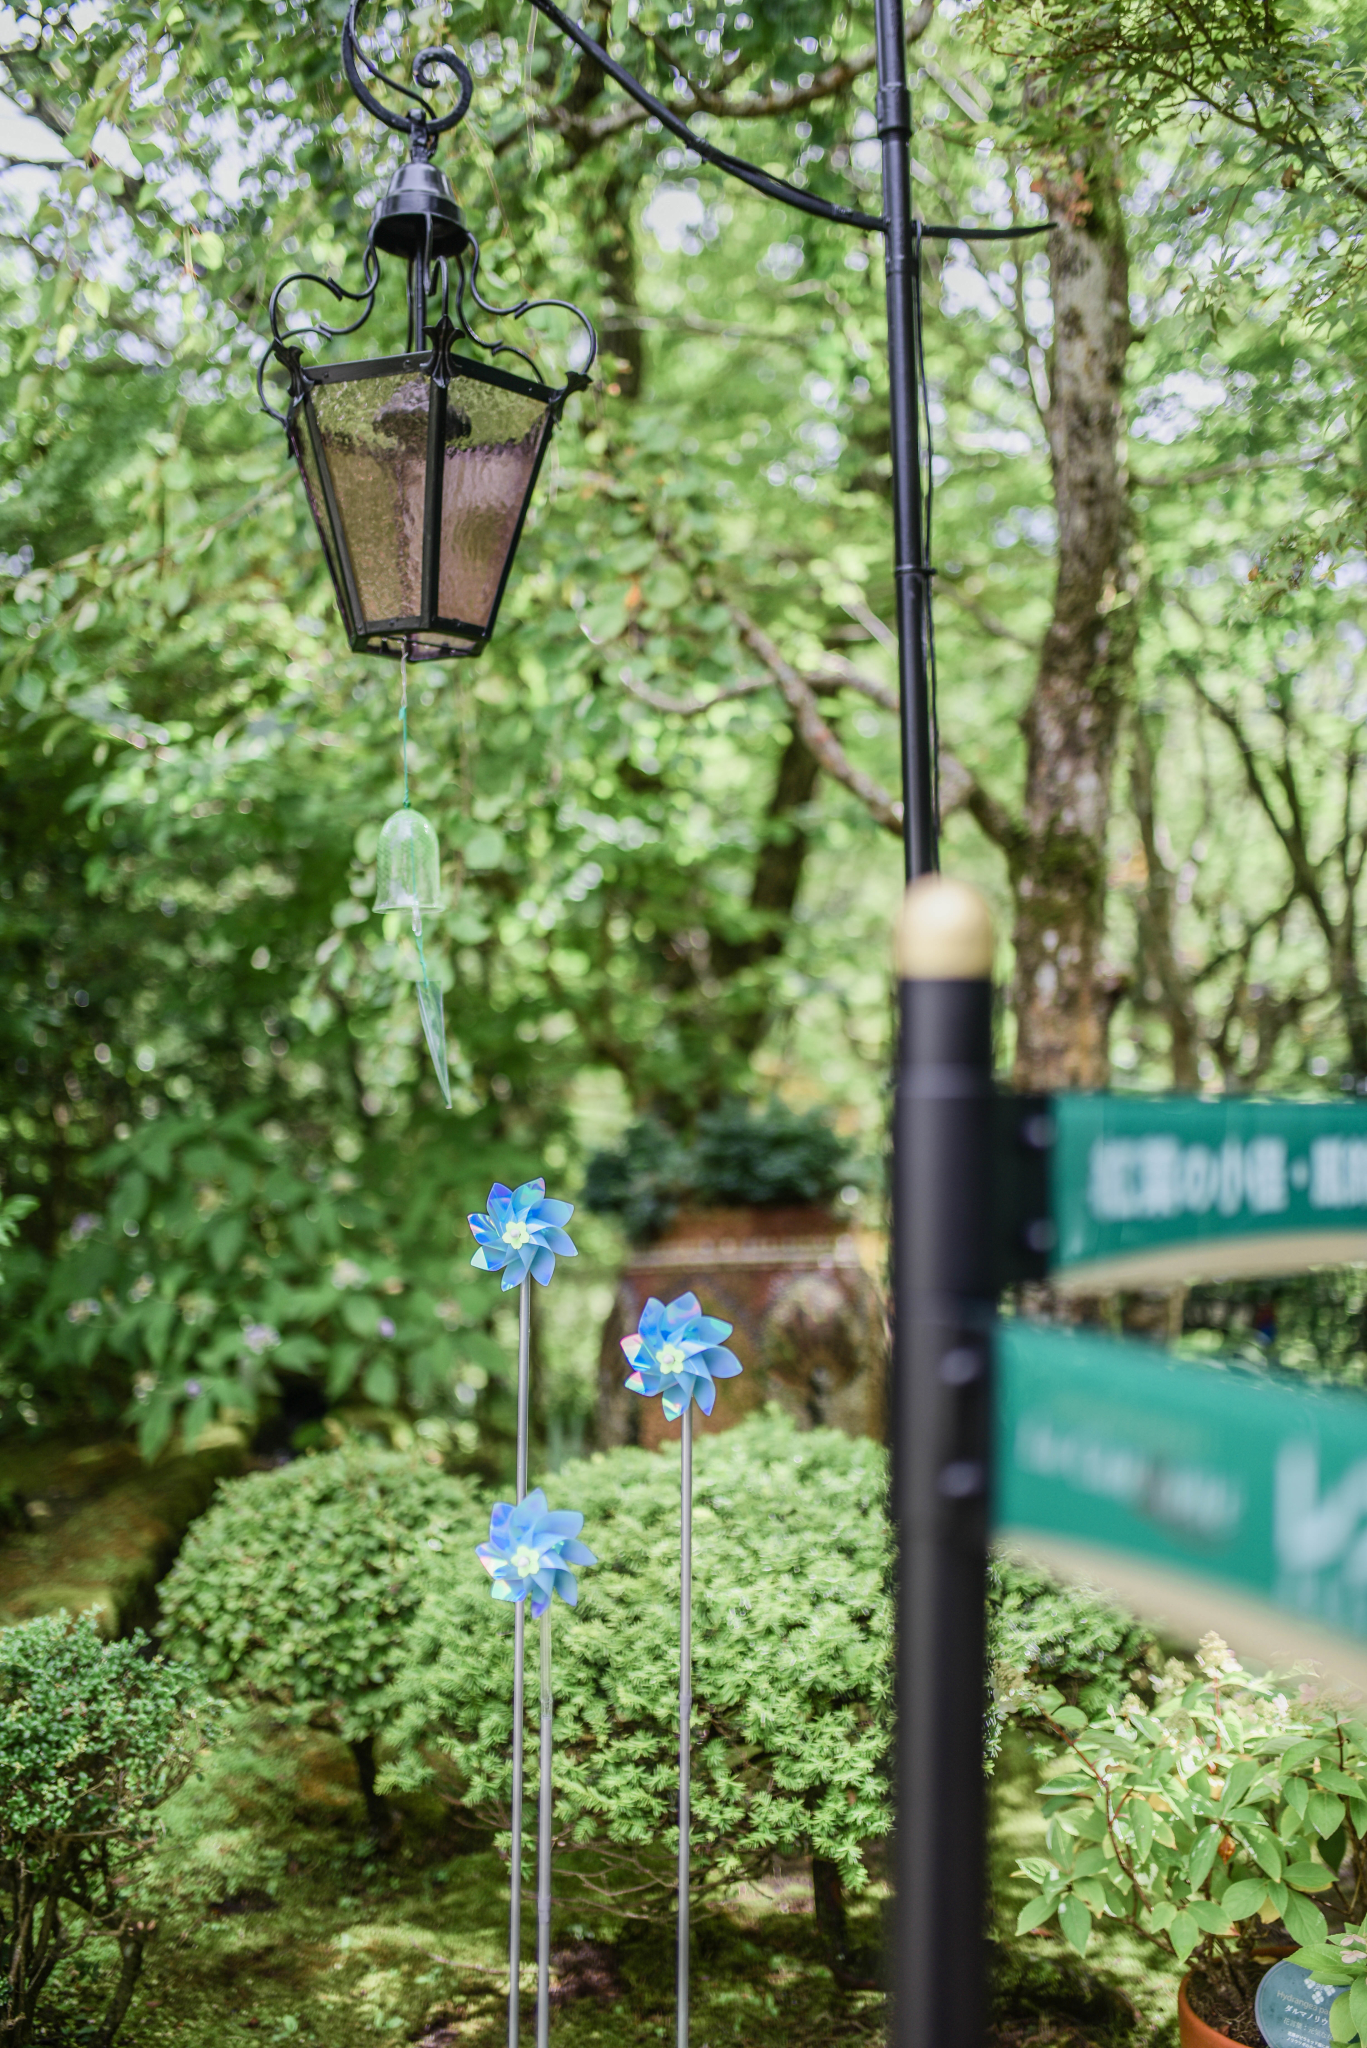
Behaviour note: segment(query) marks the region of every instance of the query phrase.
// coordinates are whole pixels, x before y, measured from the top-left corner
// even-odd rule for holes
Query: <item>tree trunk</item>
[[[841,1990],[881,1990],[881,1958],[875,1950],[849,1948],[842,1879],[839,1865],[832,1860],[814,1855],[811,1860],[815,1920],[833,1977]]]
[[[374,1736],[368,1735],[348,1743],[355,1761],[360,1789],[366,1810],[370,1833],[375,1841],[382,1844],[388,1841],[395,1831],[395,1816],[388,1800],[376,1790],[377,1769]]]
[[[1173,875],[1159,847],[1155,789],[1156,753],[1151,722],[1140,712],[1133,721],[1133,748],[1131,760],[1131,792],[1146,868],[1139,906],[1136,1006],[1147,1008],[1159,1006],[1170,1031],[1172,1087],[1193,1092],[1199,1087],[1198,1026],[1190,983],[1179,965],[1176,942],[1176,894]]]
[[[1112,152],[1102,137],[1085,161],[1076,161],[1071,184],[1041,182],[1055,226],[1049,240],[1054,330],[1046,414],[1058,527],[1058,568],[1054,609],[1023,726],[1028,750],[1021,832],[1010,859],[1015,893],[1015,1080],[1023,1088],[1097,1088],[1107,1081],[1110,996],[1099,974],[1105,911],[1106,845],[1119,714],[1132,673],[1137,629],[1137,592],[1121,446],[1121,392],[1126,354],[1131,338],[1127,249]]]
[[[100,2048],[112,2048],[125,2018],[142,1969],[147,1933],[137,1931],[120,1936],[121,1965],[120,1974],[97,2037]]]

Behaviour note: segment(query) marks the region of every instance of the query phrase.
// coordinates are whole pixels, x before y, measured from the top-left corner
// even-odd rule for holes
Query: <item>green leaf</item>
[[[1360,1976],[1350,1986],[1345,2002],[1348,2006],[1353,2025],[1358,2035],[1367,2039],[1367,1981]]]
[[[1125,1817],[1130,1827],[1137,1857],[1142,1862],[1147,1861],[1153,1843],[1155,1818],[1153,1810],[1144,1799],[1131,1800],[1125,1810]]]
[[[1203,1831],[1190,1855],[1187,1868],[1188,1879],[1193,1888],[1203,1884],[1212,1867],[1220,1843],[1223,1838],[1223,1829],[1215,1824]]]
[[[1289,1891],[1283,1911],[1283,1919],[1289,1933],[1298,1944],[1307,1945],[1324,1942],[1326,1925],[1323,1914],[1299,1892]]]
[[[1354,2041],[1358,2031],[1353,2020],[1348,1998],[1341,1994],[1330,2003],[1328,2018],[1331,2041],[1337,2044],[1345,2044]]]
[[[1061,1931],[1071,1947],[1080,1955],[1085,1955],[1090,1938],[1092,1922],[1090,1914],[1079,1898],[1069,1895],[1060,1902],[1058,1909],[1058,1920]]]
[[[1182,1910],[1177,1912],[1168,1930],[1177,1959],[1181,1962],[1185,1962],[1198,1945],[1202,1935],[1202,1929],[1190,1912]]]
[[[1227,1888],[1219,1902],[1225,1913],[1234,1921],[1251,1917],[1259,1911],[1267,1897],[1267,1886],[1263,1879],[1249,1879],[1237,1880]]]
[[[1022,1907],[1017,1917],[1015,1933],[1021,1936],[1033,1931],[1054,1917],[1057,1898],[1042,1893]]]
[[[1318,1892],[1329,1888],[1333,1883],[1333,1876],[1322,1863],[1310,1860],[1302,1860],[1290,1864],[1285,1871],[1286,1881],[1300,1892]]]
[[[1307,1803],[1306,1818],[1317,1834],[1322,1838],[1330,1836],[1343,1825],[1343,1808],[1341,1800],[1325,1792],[1316,1791],[1311,1794]]]
[[[247,1234],[246,1221],[241,1216],[230,1214],[214,1224],[208,1234],[208,1247],[215,1270],[220,1274],[226,1274],[235,1263],[245,1245]]]

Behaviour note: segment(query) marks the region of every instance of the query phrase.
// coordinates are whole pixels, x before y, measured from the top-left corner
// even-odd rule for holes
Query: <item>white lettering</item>
[[[1309,1200],[1311,1208],[1324,1209],[1359,1207],[1367,1205],[1367,1140],[1336,1137],[1327,1137],[1314,1140],[1310,1149],[1310,1179]]]
[[[1289,1206],[1286,1144],[1280,1137],[1263,1137],[1244,1143],[1231,1137],[1216,1151],[1199,1143],[1184,1148],[1176,1137],[1164,1135],[1132,1139],[1096,1139],[1089,1152],[1088,1204],[1094,1219],[1104,1222],[1159,1221],[1187,1215],[1205,1215],[1216,1205],[1223,1216],[1234,1217],[1242,1208],[1255,1215],[1279,1214]],[[1363,1144],[1363,1200],[1367,1200],[1367,1145]]]
[[[1317,1572],[1342,1559],[1367,1508],[1367,1459],[1350,1466],[1336,1484],[1321,1497],[1319,1490],[1319,1452],[1312,1441],[1286,1443],[1278,1454],[1274,1491],[1274,1546],[1279,1566],[1290,1573]]]

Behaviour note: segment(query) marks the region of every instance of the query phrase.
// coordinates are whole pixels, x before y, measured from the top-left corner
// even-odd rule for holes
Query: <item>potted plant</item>
[[[585,1207],[620,1218],[632,1247],[602,1342],[598,1436],[603,1447],[637,1440],[652,1448],[679,1429],[623,1395],[619,1338],[637,1327],[646,1299],[693,1290],[706,1312],[729,1321],[746,1376],[741,1394],[701,1426],[730,1427],[749,1409],[773,1398],[802,1426],[830,1424],[857,1434],[882,1435],[886,1334],[880,1290],[862,1266],[849,1214],[856,1195],[848,1147],[819,1112],[796,1113],[778,1101],[761,1108],[736,1100],[701,1116],[687,1139],[648,1117],[631,1126],[617,1147],[591,1158],[582,1197]]]
[[[1177,1998],[1182,2048],[1262,2041],[1252,2013],[1257,1987],[1267,1966],[1294,1950],[1326,1956],[1330,1920],[1361,1919],[1367,1904],[1367,1725],[1301,1683],[1257,1677],[1245,1671],[1217,1636],[1201,1644],[1195,1669],[1173,1662],[1155,1679],[1151,1704],[1129,1695],[1119,1708],[1091,1716],[1052,1689],[1021,1688],[1014,1705],[1061,1746],[1040,1787],[1047,1819],[1046,1852],[1017,1866],[1035,1889],[1016,1923],[1022,1934],[1054,1924],[1077,1953],[1085,1953],[1095,1926],[1113,1921],[1186,1969]]]

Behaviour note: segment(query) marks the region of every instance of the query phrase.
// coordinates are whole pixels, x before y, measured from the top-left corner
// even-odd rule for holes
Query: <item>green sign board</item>
[[[994,1513],[997,1535],[1064,1569],[1108,1583],[1141,1612],[1163,1618],[1194,1639],[1214,1627],[1240,1651],[1276,1662],[1312,1655],[1367,1691],[1367,1396],[1342,1389],[1301,1389],[1242,1370],[1188,1363],[1150,1346],[1013,1319],[998,1325]]]
[[[1076,1289],[1174,1282],[1189,1278],[1268,1274],[1367,1257],[1367,1102],[1325,1103],[1100,1095],[1058,1095],[1051,1104],[1055,1133],[1050,1155],[1050,1203],[1055,1234],[1050,1273],[1058,1285]]]

